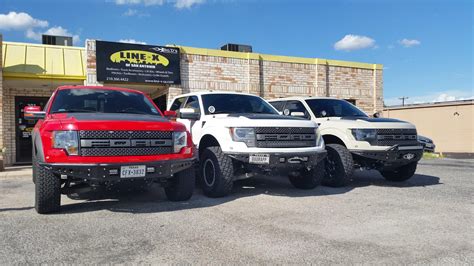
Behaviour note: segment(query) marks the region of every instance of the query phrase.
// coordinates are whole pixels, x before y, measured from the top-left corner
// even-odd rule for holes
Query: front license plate
[[[146,171],[146,166],[144,165],[135,165],[131,166],[122,166],[121,168],[120,177],[123,178],[124,178],[145,177]]]
[[[256,154],[254,155],[250,155],[249,158],[249,163],[256,164],[269,164],[270,162],[270,158],[269,154]]]

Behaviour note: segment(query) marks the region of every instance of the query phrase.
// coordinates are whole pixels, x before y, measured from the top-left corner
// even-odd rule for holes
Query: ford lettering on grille
[[[105,140],[85,139],[81,139],[81,148],[96,147],[151,147],[172,146],[172,140],[168,139],[143,140],[142,139],[134,140],[122,140],[124,139],[118,140]]]
[[[417,133],[416,129],[377,129],[377,139],[371,142],[372,145],[385,146],[389,146],[398,145],[402,146],[411,145],[418,145],[417,137]]]

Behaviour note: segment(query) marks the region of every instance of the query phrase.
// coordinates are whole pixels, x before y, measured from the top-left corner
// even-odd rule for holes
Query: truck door
[[[178,119],[177,120],[185,125],[187,129],[191,132],[193,141],[194,144],[198,145],[199,143],[201,133],[202,125],[202,119],[198,120]],[[195,113],[197,113],[201,114],[201,119],[203,116],[200,106],[198,97],[196,96],[189,96],[185,103],[181,108],[193,109]]]

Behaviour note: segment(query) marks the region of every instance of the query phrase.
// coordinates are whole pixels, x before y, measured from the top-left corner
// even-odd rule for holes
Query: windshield
[[[261,98],[256,96],[245,95],[235,94],[209,94],[205,95],[202,95],[202,99],[205,113],[206,115],[211,114],[216,114],[223,113],[227,114],[242,113],[249,113],[272,114],[278,114],[270,105]]]
[[[320,118],[321,117],[368,117],[366,114],[350,103],[344,100],[332,99],[311,99],[306,101],[307,103],[316,117]]]
[[[65,89],[58,91],[50,109],[50,113],[70,113],[74,112],[109,113],[129,113],[136,114],[157,115],[161,116],[159,112],[149,100],[148,98],[141,94],[132,92],[113,90],[89,89]]]

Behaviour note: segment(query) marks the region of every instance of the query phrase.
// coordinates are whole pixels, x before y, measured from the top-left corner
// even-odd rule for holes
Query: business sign
[[[103,82],[145,83],[160,84],[180,84],[180,55],[179,48],[146,45],[100,41],[96,41],[96,58],[97,80]]]

